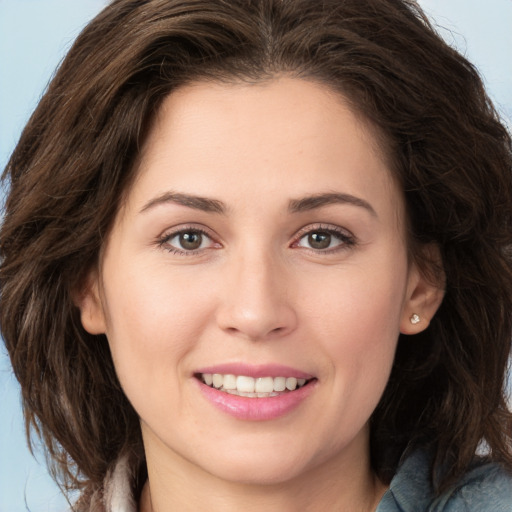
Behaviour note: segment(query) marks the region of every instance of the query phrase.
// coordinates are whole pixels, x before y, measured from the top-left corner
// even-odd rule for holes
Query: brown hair
[[[159,104],[176,87],[197,80],[260,82],[282,73],[325,84],[339,92],[383,134],[394,172],[405,193],[411,254],[428,272],[436,272],[421,250],[427,244],[438,245],[446,278],[446,297],[427,331],[412,338],[401,336],[389,384],[371,421],[373,467],[384,481],[389,481],[406,446],[429,446],[434,455],[432,470],[442,488],[466,471],[480,442],[486,441],[491,457],[512,469],[511,420],[503,391],[512,332],[512,173],[511,140],[494,110],[472,65],[440,39],[413,1],[398,0],[115,0],[86,27],[66,57],[25,129],[3,175],[11,182],[0,239],[1,330],[17,377],[21,383],[26,421],[44,439],[56,475],[68,485],[94,490],[120,454],[130,449],[143,461],[138,418],[119,386],[105,337],[89,335],[83,328],[72,298],[86,271],[95,265],[122,198],[136,171],[134,163]]]

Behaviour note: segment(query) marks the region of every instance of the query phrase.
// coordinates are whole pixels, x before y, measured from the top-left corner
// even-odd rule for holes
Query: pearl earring
[[[410,317],[410,320],[411,324],[415,325],[419,323],[421,320],[419,315],[415,313]]]

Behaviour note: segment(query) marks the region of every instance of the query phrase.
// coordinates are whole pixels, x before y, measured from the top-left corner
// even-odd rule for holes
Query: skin
[[[441,289],[426,281],[407,255],[403,199],[370,127],[351,112],[343,98],[318,84],[283,77],[257,85],[197,83],[173,92],[164,102],[140,157],[138,177],[127,196],[102,253],[99,268],[91,272],[80,302],[82,321],[89,333],[106,333],[120,382],[140,417],[149,475],[140,506],[141,511],[208,510],[345,511],[374,510],[385,489],[370,468],[368,421],[381,396],[389,377],[399,332],[414,334],[426,328],[442,297]],[[284,364],[317,377],[314,391],[290,413],[269,421],[243,421],[218,410],[200,394],[194,373],[200,367],[232,362],[252,364]],[[222,202],[224,212],[210,211],[173,201],[171,193],[198,196]],[[326,193],[351,195],[351,201],[330,200],[309,208],[290,209],[290,202]],[[196,229],[204,230],[200,247],[193,252],[180,246],[179,230],[197,235]],[[330,241],[326,249],[311,243],[318,234]],[[414,312],[422,318],[417,325],[409,321]]]

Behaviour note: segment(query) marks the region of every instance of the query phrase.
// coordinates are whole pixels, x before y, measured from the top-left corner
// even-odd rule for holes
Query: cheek
[[[372,390],[378,394],[386,384],[392,365],[400,328],[406,285],[406,265],[396,265],[402,270],[396,271],[391,263],[387,264],[346,268],[326,279],[321,293],[310,294],[308,301],[309,317],[311,319],[310,336],[314,336],[322,350],[328,355],[334,377],[345,382],[340,387],[347,387]],[[310,290],[315,281],[318,286],[318,279],[309,282]]]
[[[104,284],[104,302],[107,306],[107,335],[118,376],[128,396],[139,393],[141,389],[146,393],[152,390],[166,389],[171,385],[177,385],[184,371],[182,363],[193,348],[210,315],[208,310],[209,304],[203,287],[194,284],[194,275],[183,272],[170,276],[169,269],[162,265],[154,264],[150,266],[138,265],[136,260],[123,267],[123,273],[116,272],[115,268],[110,269],[109,281]]]
[[[339,272],[330,272],[322,282],[314,274],[304,283],[301,295],[307,297],[304,309],[309,310],[308,316],[319,321],[324,329],[329,333],[328,338],[337,338],[336,333],[352,332],[362,345],[377,343],[378,339],[399,333],[399,327],[405,295],[405,276],[395,272],[389,267],[380,270],[367,267],[342,268]]]

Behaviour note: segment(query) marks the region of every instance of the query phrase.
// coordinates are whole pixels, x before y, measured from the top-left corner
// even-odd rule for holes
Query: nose
[[[284,336],[292,332],[297,327],[297,316],[292,299],[292,286],[290,272],[286,269],[285,264],[272,257],[270,251],[265,252],[260,249],[258,252],[248,251],[244,254],[235,255],[226,265],[225,278],[217,312],[217,323],[220,328],[229,333],[252,341],[263,340]]]

